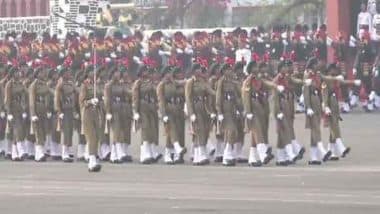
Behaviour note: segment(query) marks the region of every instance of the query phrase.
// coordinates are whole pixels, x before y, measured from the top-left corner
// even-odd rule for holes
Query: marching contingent
[[[246,163],[250,166],[259,167],[267,164],[275,158],[278,166],[294,164],[304,157],[305,147],[298,142],[294,131],[295,113],[304,113],[306,118],[306,128],[310,130],[309,165],[319,165],[327,161],[335,161],[345,157],[351,149],[344,144],[340,129],[341,113],[347,113],[360,102],[366,113],[380,107],[379,87],[377,81],[379,57],[372,49],[370,32],[366,26],[361,26],[358,41],[353,41],[340,34],[333,40],[327,36],[325,25],[311,27],[296,25],[293,29],[289,26],[276,26],[268,33],[261,27],[248,31],[239,27],[228,33],[218,28],[211,32],[198,31],[188,36],[179,31],[171,35],[161,31],[153,32],[149,37],[138,31],[129,36],[116,32],[111,36],[106,37],[97,31],[81,37],[78,33],[68,33],[65,39],[60,39],[47,33],[40,36],[33,33],[8,33],[0,43],[0,125],[1,151],[5,158],[14,161],[33,160],[41,162],[51,159],[66,162],[87,161],[89,172],[97,172],[101,170],[100,160],[115,163],[132,162],[131,143],[141,144],[139,161],[143,164],[157,163],[162,157],[165,164],[183,164],[185,153],[189,153],[193,165],[206,165],[213,161],[231,167],[238,163]],[[277,138],[276,149],[272,149],[268,138],[270,117],[275,118]],[[322,142],[321,131],[322,125],[329,127],[330,136],[327,146]],[[165,134],[164,149],[162,153],[159,144],[160,122]],[[248,158],[242,153],[246,135],[250,139]],[[327,64],[327,50],[329,46],[333,49],[335,59]],[[139,131],[141,135],[141,142],[132,142],[131,133]],[[73,148],[73,132],[79,132],[77,148]],[[186,132],[190,132],[192,142],[185,142]],[[351,49],[357,49],[353,56],[349,55]]]

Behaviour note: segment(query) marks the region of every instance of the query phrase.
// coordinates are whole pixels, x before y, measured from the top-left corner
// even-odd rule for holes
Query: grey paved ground
[[[271,165],[260,169],[247,167],[243,164],[233,168],[227,168],[216,165],[203,167],[183,166],[167,166],[162,164],[150,166],[143,166],[135,163],[120,165],[103,164],[103,171],[98,174],[89,174],[86,170],[86,165],[82,163],[67,164],[52,162],[38,164],[33,162],[13,163],[0,160],[0,213],[56,214],[61,213],[130,213],[135,214],[144,213],[149,214],[204,213],[208,214],[263,213],[275,214],[296,213],[314,214],[325,213],[342,213],[346,214],[367,213],[380,213],[380,114],[371,114],[353,113],[344,117],[343,133],[347,144],[354,148],[349,157],[339,162],[317,167],[308,167],[305,159],[295,166],[282,168]],[[303,115],[297,118],[297,131],[299,140],[307,145],[309,137],[308,132],[303,129],[304,125]],[[134,146],[134,153],[137,158],[137,146]],[[323,138],[328,139],[326,130]],[[274,132],[270,139],[275,139]]]

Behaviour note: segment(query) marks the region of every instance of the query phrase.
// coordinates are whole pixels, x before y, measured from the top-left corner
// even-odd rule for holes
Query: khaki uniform
[[[321,77],[315,74],[310,75],[310,74],[305,73],[305,78],[303,79],[308,79],[308,78],[312,79],[312,84],[310,85],[306,85],[303,90],[305,102],[305,109],[312,109],[314,113],[312,116],[307,116],[306,119],[306,128],[311,129],[311,144],[312,146],[316,146],[318,142],[321,142],[321,119],[322,115],[321,96]]]
[[[60,141],[60,134],[57,130],[58,119],[58,115],[54,113],[54,100],[55,90],[58,83],[58,81],[53,80],[49,80],[51,81],[48,81],[49,93],[50,98],[49,99],[50,102],[48,112],[52,113],[52,115],[50,119],[48,119],[48,127],[47,134],[51,136],[51,141],[55,143],[59,143]]]
[[[63,114],[63,119],[58,118],[58,119],[57,124],[57,129],[60,133],[60,141],[63,145],[71,147],[72,145],[72,139],[74,127],[74,116],[77,112],[77,97],[75,85],[72,81],[65,81],[61,79],[58,83],[55,89],[54,98],[54,103],[55,111],[57,112],[57,116],[59,117],[60,114]]]
[[[277,79],[279,84],[285,87],[284,91],[280,93],[278,90],[274,90],[273,98],[274,100],[273,112],[276,119],[277,125],[277,131],[278,135],[277,142],[277,148],[283,149],[287,145],[291,143],[292,138],[291,121],[293,120],[294,114],[291,103],[293,98],[292,93],[287,85],[285,77],[281,77]],[[281,119],[277,118],[277,116],[282,113],[284,117]]]
[[[343,82],[336,80],[333,81],[325,81],[322,85],[322,107],[323,109],[327,107],[329,107],[331,111],[331,113],[326,119],[327,124],[326,125],[330,127],[330,142],[335,142],[337,138],[341,138],[341,132],[339,124],[340,119],[341,121],[339,102],[339,98],[341,95],[341,86],[345,85],[346,86],[354,83],[351,81],[343,81]]]
[[[114,81],[112,80],[106,84],[104,90],[104,99],[105,109],[106,113],[112,115],[111,121],[107,122],[109,127],[110,143],[126,143],[130,144],[131,139],[131,125],[132,117],[131,100],[131,96],[126,85],[118,81]]]
[[[185,91],[185,97],[188,114],[190,116],[194,114],[196,116],[196,120],[192,123],[191,127],[194,138],[194,146],[200,145],[205,146],[207,143],[211,126],[210,123],[210,118],[209,114],[214,112],[209,101],[215,97],[215,93],[210,86],[207,81],[199,80],[196,78],[191,78],[186,82]]]
[[[141,140],[144,142],[154,143],[157,144],[158,142],[158,129],[159,131],[158,122],[157,103],[157,99],[156,88],[152,81],[148,80],[137,80],[134,84],[132,95],[132,104],[133,112],[140,113],[141,129]]]
[[[47,114],[50,110],[52,101],[50,101],[51,97],[50,93],[50,89],[45,81],[35,79],[29,88],[29,103],[30,113],[31,117],[36,116],[38,117],[38,120],[33,122],[32,123],[31,133],[35,135],[36,139],[36,145],[44,145],[46,140],[47,130],[49,130],[48,126],[49,126]]]
[[[101,140],[104,135],[104,127],[102,130],[103,117],[100,105],[99,106],[99,102],[96,106],[91,103],[91,99],[94,98],[94,90],[93,83],[86,82],[81,85],[79,96],[79,102],[81,114],[82,121],[81,122],[81,128],[84,135],[88,144],[89,151],[89,155],[98,155],[98,147]],[[97,90],[97,97],[101,97],[102,93]]]
[[[28,109],[27,112],[29,114],[26,121],[23,126],[26,131],[26,137],[27,141],[34,143],[35,141],[35,135],[30,132],[32,130],[31,127],[31,123],[30,119],[31,117],[29,103],[29,96],[26,97],[27,101],[27,105],[26,109]],[[23,84],[26,90],[29,91],[29,88],[34,79],[31,78],[26,78],[25,80],[24,78]]]
[[[8,114],[13,116],[13,121],[8,121],[7,126],[7,134],[12,142],[14,143],[18,142],[22,142],[26,139],[27,131],[24,127],[24,123],[26,123],[26,118],[23,118],[22,115],[27,112],[27,100],[28,102],[27,95],[28,95],[25,87],[20,81],[16,81],[12,79],[12,80],[8,81],[5,87],[5,98],[4,100],[5,104],[5,108]]]
[[[216,93],[216,105],[217,113],[224,116],[224,120],[222,121],[222,125],[221,129],[224,134],[224,139],[226,143],[233,144],[238,142],[239,136],[239,129],[238,131],[240,121],[237,114],[237,111],[240,111],[241,96],[239,86],[235,81],[225,76],[218,80],[218,83]]]
[[[263,122],[259,119],[264,118],[265,111],[259,99],[261,89],[262,85],[260,81],[256,80],[249,76],[243,83],[242,90],[242,98],[244,110],[244,115],[250,114],[254,115],[252,120],[246,119],[245,130],[250,132],[251,136],[251,146],[255,148],[258,143],[264,143]]]
[[[170,82],[161,81],[157,87],[157,95],[158,99],[159,113],[162,117],[166,116],[169,118],[168,122],[164,124],[165,128],[165,133],[168,139],[167,143],[167,147],[171,148],[173,143],[178,142],[182,147],[184,146],[185,124],[185,118],[183,109],[184,107],[185,97],[184,86],[177,82],[176,81]]]

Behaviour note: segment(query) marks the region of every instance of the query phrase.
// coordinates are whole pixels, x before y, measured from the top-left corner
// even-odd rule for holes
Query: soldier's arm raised
[[[156,91],[158,101],[158,105],[159,115],[162,117],[166,116],[166,106],[164,90],[164,83],[162,80],[158,85]]]

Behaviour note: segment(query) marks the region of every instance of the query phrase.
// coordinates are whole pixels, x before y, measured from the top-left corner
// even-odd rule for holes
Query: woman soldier
[[[54,96],[54,107],[57,114],[57,129],[56,129],[59,133],[59,140],[58,142],[62,143],[61,150],[61,155],[63,162],[73,162],[73,160],[70,156],[70,152],[69,150],[72,146],[74,123],[75,115],[78,115],[77,108],[77,101],[78,103],[76,88],[72,76],[72,72],[66,68],[63,68],[57,72],[59,72],[60,79],[59,79],[55,89]]]
[[[277,165],[282,166],[286,166],[295,163],[298,158],[298,154],[299,153],[295,154],[291,142],[293,138],[292,128],[293,124],[294,116],[294,109],[293,105],[294,101],[294,98],[292,90],[289,79],[289,73],[291,62],[289,61],[282,61],[278,66],[278,73],[274,80],[274,81],[277,86],[278,90],[274,90],[274,97],[273,95],[274,103],[273,112],[276,119],[277,127],[277,135],[278,133],[277,142]]]
[[[32,83],[29,88],[29,104],[31,119],[31,132],[35,135],[36,139],[35,152],[35,161],[40,162],[46,161],[46,158],[44,149],[44,145],[46,141],[48,120],[51,116],[50,107],[51,102],[50,90],[47,83],[48,70],[44,68],[40,67],[35,70],[35,79]]]
[[[4,100],[5,108],[8,114],[7,119],[7,134],[12,144],[12,161],[20,161],[24,160],[27,156],[27,152],[24,145],[24,142],[26,135],[27,130],[24,129],[24,124],[27,117],[27,92],[24,86],[21,81],[22,76],[22,72],[17,70],[16,68],[13,68],[8,71],[9,80],[5,86],[5,93]]]
[[[239,130],[238,131],[239,123],[238,114],[241,110],[241,98],[239,86],[235,80],[234,74],[230,65],[224,64],[220,69],[223,76],[218,80],[216,94],[216,109],[218,114],[217,119],[219,124],[223,124],[222,125],[221,129],[224,134],[224,140],[226,144],[223,155],[223,165],[228,166],[234,166],[236,163],[236,158],[234,152],[234,147],[238,140]]]
[[[209,164],[209,158],[208,158],[206,146],[208,139],[211,126],[210,125],[210,114],[214,113],[210,104],[210,100],[214,98],[215,94],[215,90],[212,90],[207,80],[206,70],[198,64],[194,64],[192,68],[193,76],[186,82],[185,91],[185,96],[187,111],[188,115],[190,115],[191,125],[191,131],[193,136],[194,144],[194,152],[193,165],[205,165]]]
[[[103,92],[98,90],[95,91],[94,78],[94,67],[91,65],[86,68],[86,73],[85,78],[81,86],[79,97],[79,102],[81,114],[82,122],[82,130],[85,136],[87,144],[89,156],[88,168],[89,172],[98,172],[101,170],[101,166],[97,160],[98,148],[102,135],[101,125],[102,123],[102,113],[99,104],[99,97],[101,97]]]
[[[116,67],[114,67],[110,72],[109,76],[109,80],[106,84],[104,90],[104,99],[106,115],[106,132],[109,129],[111,152],[110,159],[111,163],[121,163],[125,161],[127,155],[125,150],[126,148],[125,144],[130,141],[130,136],[132,113],[130,107],[130,93],[127,87],[121,80],[122,74],[125,70],[122,70]]]
[[[332,78],[321,75],[321,70],[324,68],[318,67],[318,60],[315,58],[310,58],[307,64],[306,69],[304,76],[305,84],[303,92],[304,93],[306,113],[306,128],[311,129],[311,143],[310,154],[311,160],[309,161],[309,165],[320,165],[322,160],[324,162],[328,160],[331,155],[331,151],[326,151],[322,141],[321,134],[322,103],[321,96],[322,96],[321,91],[322,81],[327,81]]]
[[[50,96],[49,100],[50,102],[47,117],[48,115],[48,123],[47,127],[48,127],[46,139],[47,139],[45,146],[47,151],[50,151],[50,155],[53,160],[60,160],[62,159],[61,155],[60,140],[60,136],[58,131],[57,130],[57,123],[58,121],[57,114],[53,114],[54,110],[54,99],[55,89],[58,83],[58,81],[60,76],[58,72],[59,66],[57,70],[53,69],[49,69],[48,72],[48,79],[47,83],[50,90]],[[69,153],[69,151],[66,152]]]
[[[225,146],[224,137],[222,132],[217,133],[216,131],[215,134],[216,143],[215,148],[215,157],[214,162],[219,163],[223,162],[223,154]],[[220,64],[212,64],[208,70],[209,74],[209,83],[212,89],[216,91],[217,83],[221,75],[220,74]],[[210,114],[210,117],[212,121],[213,126],[217,125],[216,120],[216,111],[215,102],[216,98],[215,97],[209,101],[212,103],[210,104],[213,109],[212,113],[213,112],[215,112]]]
[[[264,143],[265,142],[263,134],[263,124],[262,119],[265,113],[262,105],[259,98],[263,85],[260,80],[261,76],[258,69],[258,65],[255,61],[251,61],[247,66],[247,70],[246,70],[249,75],[243,83],[241,91],[244,110],[245,120],[245,130],[251,134],[251,148],[250,146],[248,165],[257,167],[262,165],[262,163],[267,164],[271,160],[271,156],[266,153],[267,149]],[[262,152],[258,152],[257,147],[264,151]],[[255,159],[258,154],[259,160]]]
[[[163,156],[157,151],[158,129],[159,129],[158,125],[157,100],[156,87],[153,83],[151,73],[155,70],[145,65],[141,67],[138,75],[139,79],[135,81],[132,91],[132,104],[134,124],[134,130],[137,130],[137,124],[141,121],[141,137],[142,143],[140,147],[140,162],[143,164],[148,164],[155,163]]]
[[[123,144],[124,148],[124,151],[126,155],[124,159],[125,162],[131,162],[133,161],[132,157],[130,153],[131,139],[131,132],[133,116],[132,105],[132,93],[131,93],[134,81],[135,76],[132,73],[130,69],[127,69],[127,66],[121,66],[119,67],[121,74],[122,72],[122,77],[121,81],[124,85],[128,91],[128,96],[126,102],[124,103],[127,111],[127,114],[130,115],[129,119],[123,122],[128,123],[124,129],[125,129],[125,143]]]
[[[352,81],[344,80],[343,76],[337,76],[340,75],[339,68],[337,64],[333,63],[328,66],[327,71],[327,75],[339,77],[339,80],[327,81],[322,82],[322,108],[327,120],[327,124],[330,129],[330,142],[328,146],[328,150],[332,152],[330,160],[339,160],[339,157],[344,157],[350,152],[350,148],[345,146],[343,143],[341,135],[340,127],[339,123],[341,119],[340,114],[339,104],[339,100],[342,95],[341,90],[341,85],[351,85],[360,86],[361,82],[360,80],[354,80]]]
[[[30,133],[31,127],[31,114],[27,115],[27,118],[23,128],[26,130],[26,135],[25,144],[27,149],[28,155],[28,159],[33,160],[35,159],[35,145],[34,147],[35,141],[35,135]],[[27,91],[28,91],[31,84],[35,79],[34,73],[34,69],[32,68],[28,68],[30,69],[27,69],[25,77],[22,82]],[[29,96],[27,96],[26,99],[28,100],[26,103],[28,111],[26,112],[29,112]]]
[[[175,79],[175,73],[179,72],[179,68],[171,67],[164,67],[163,70],[163,80],[158,84],[157,89],[158,104],[159,110],[159,114],[164,124],[165,132],[167,138],[169,139],[165,148],[164,161],[166,164],[183,163],[183,157],[186,152],[186,148],[184,148],[182,137],[184,133],[185,125],[184,121],[185,121],[183,109],[184,107],[184,88],[183,84],[178,83]],[[174,147],[174,158],[172,158],[170,149]]]

